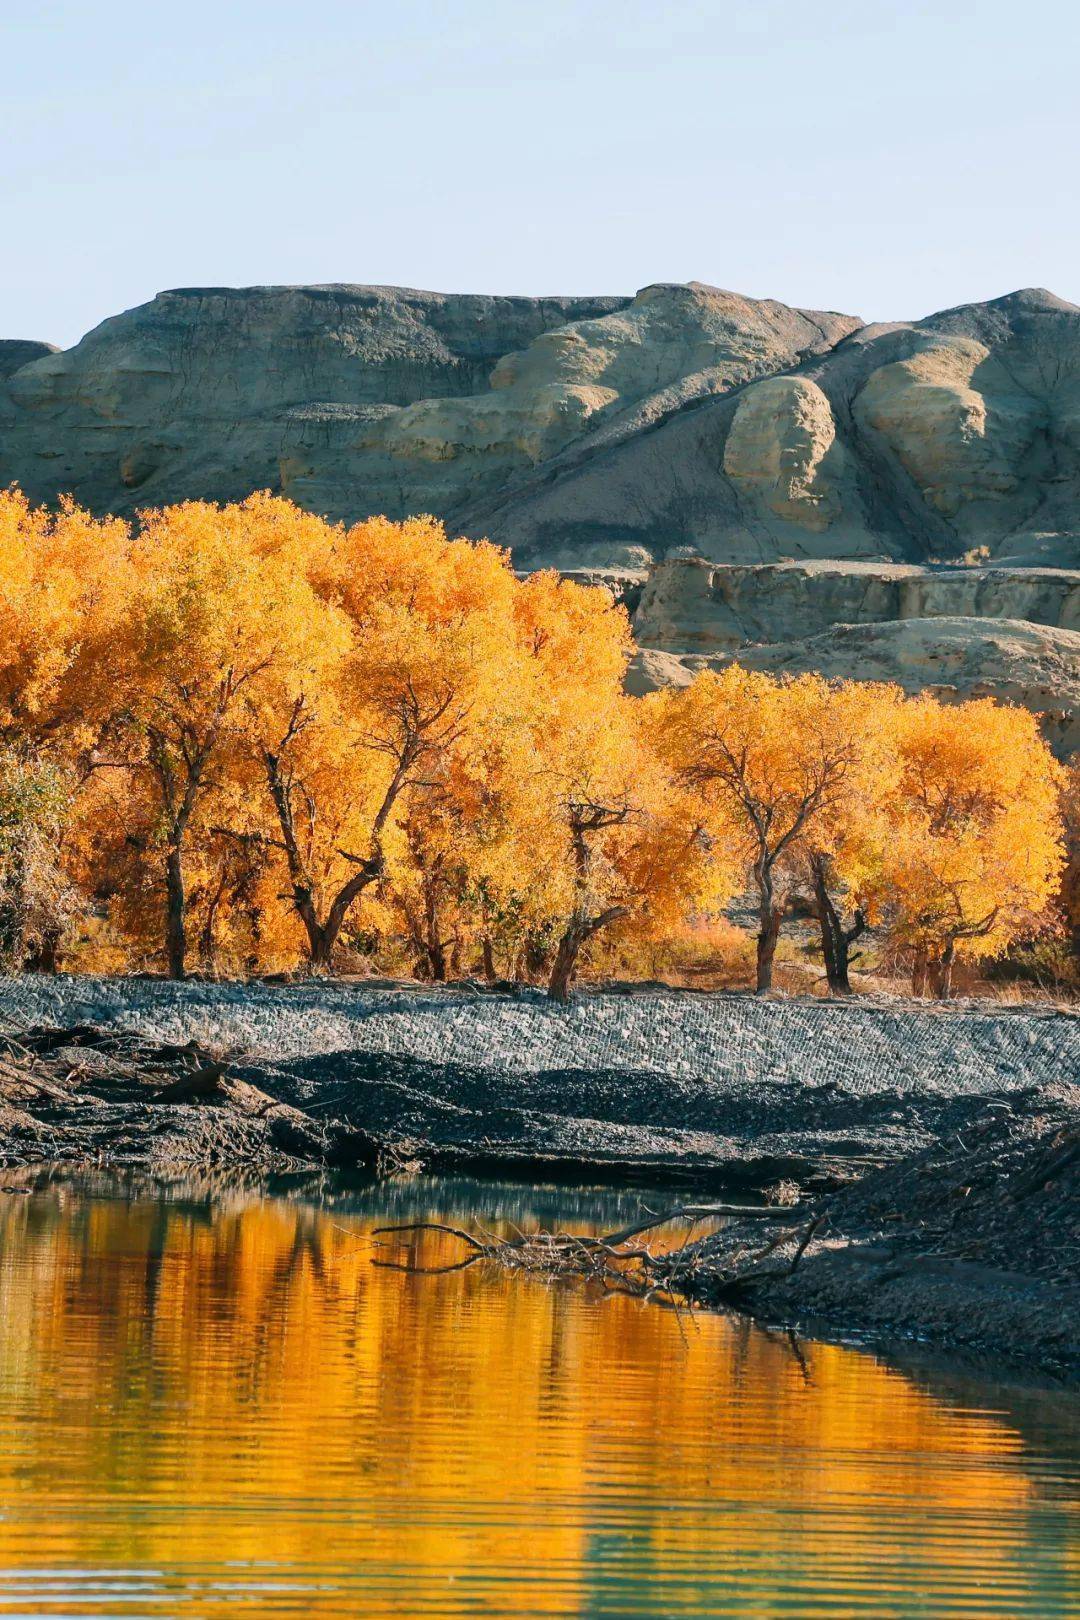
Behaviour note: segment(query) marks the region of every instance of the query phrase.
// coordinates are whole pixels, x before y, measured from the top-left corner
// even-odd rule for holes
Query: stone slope
[[[385,1055],[491,1071],[505,1104],[559,1107],[557,1072],[590,1075],[603,1071],[664,1076],[681,1097],[684,1123],[701,1123],[709,1095],[753,1099],[760,1084],[784,1085],[794,1094],[835,1087],[857,1096],[904,1093],[950,1097],[1023,1090],[1033,1069],[1045,1085],[1074,1080],[1080,1058],[1080,1017],[1054,1009],[986,1003],[798,999],[734,992],[700,993],[656,989],[582,991],[566,1009],[534,992],[477,994],[475,988],[385,981],[309,981],[291,985],[32,975],[0,981],[0,1027],[85,1024],[179,1045],[189,1040],[263,1066],[297,1068],[307,1059],[324,1063],[331,1076],[335,1054]],[[605,1101],[600,1090],[581,1099],[585,1107]]]
[[[644,649],[636,655],[628,683],[632,691],[643,693],[670,684],[687,684],[701,668],[721,669],[734,662],[751,669],[794,675],[814,670],[828,677],[898,682],[908,692],[933,691],[946,700],[986,696],[1024,706],[1040,717],[1044,733],[1056,752],[1066,757],[1080,748],[1080,632],[1017,620],[938,617],[836,625],[822,633],[781,642],[742,646],[726,653],[686,654]]]
[[[471,514],[471,527],[489,527],[526,563],[639,568],[681,546],[717,562],[757,563],[792,558],[960,559],[973,549],[1002,562],[1070,566],[1080,564],[1080,309],[1039,289],[904,325],[860,328],[822,355],[717,399],[695,400],[645,433],[547,471],[543,479]]]
[[[832,559],[750,565],[714,564],[696,557],[671,557],[654,566],[635,596],[633,621],[636,639],[643,646],[676,652],[733,650],[741,646],[817,635],[834,625],[928,618],[1019,619],[1071,630],[1080,630],[1080,570],[1025,567],[950,567]]]
[[[573,320],[596,317],[623,307],[627,298],[527,298],[441,295],[407,289],[346,286],[176,289],[102,323],[71,350],[35,360],[9,378],[6,396],[0,391],[0,483],[16,478],[35,498],[50,499],[69,489],[96,511],[119,510],[196,496],[231,500],[259,488],[286,488],[296,447],[321,444],[331,462],[372,424],[424,397],[458,397],[487,389],[491,371],[504,355]],[[390,496],[403,493],[408,510],[416,509],[409,492],[389,489],[370,505],[360,489],[343,516],[357,517],[392,504]]]
[[[119,511],[191,497],[233,499],[260,487],[278,490],[311,509],[348,519],[429,511],[450,519],[485,490],[498,488],[601,428],[611,440],[632,433],[687,398],[723,392],[827,349],[859,324],[854,318],[793,310],[694,285],[648,287],[635,298],[499,298],[353,286],[176,290],[104,323],[68,352],[37,357],[13,372],[0,396],[0,484],[16,480],[38,500],[69,491],[98,511]]]

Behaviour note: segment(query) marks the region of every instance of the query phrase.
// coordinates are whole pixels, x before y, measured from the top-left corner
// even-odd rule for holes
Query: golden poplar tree
[[[846,715],[837,708],[830,684],[818,676],[778,679],[732,666],[719,674],[704,671],[686,689],[658,694],[651,698],[660,745],[677,779],[699,799],[702,817],[720,851],[736,848],[743,868],[743,881],[754,893],[757,913],[756,986],[759,993],[772,988],[774,960],[781,926],[799,875],[799,859],[823,818],[840,806],[860,757],[859,740]]]
[[[898,736],[899,778],[890,803],[884,879],[893,916],[892,936],[913,960],[913,991],[923,993],[928,984],[941,996],[949,996],[956,959],[989,957],[1043,926],[1064,867],[1059,799],[1061,772],[1029,711],[983,699],[949,706],[927,695],[906,704]]]
[[[488,722],[514,656],[511,610],[515,581],[505,555],[485,542],[450,541],[437,521],[421,517],[400,524],[377,518],[340,531],[309,577],[317,599],[320,644],[318,671],[284,668],[260,685],[258,699],[250,701],[251,734],[277,827],[267,841],[283,858],[293,905],[304,928],[310,965],[326,970],[355,903],[368,888],[385,882],[404,842],[396,816],[407,792],[437,794],[447,778],[450,759],[470,731]]]
[[[161,865],[153,893],[160,895],[167,970],[172,978],[186,975],[188,953],[188,885],[186,862],[193,843],[206,838],[232,753],[242,739],[249,705],[261,687],[285,667],[306,669],[318,627],[318,604],[309,581],[308,549],[320,541],[323,525],[282,500],[259,494],[231,507],[194,502],[141,514],[141,531],[132,549],[128,592],[108,661],[113,695],[110,760],[127,771],[132,817],[143,825],[148,855]]]

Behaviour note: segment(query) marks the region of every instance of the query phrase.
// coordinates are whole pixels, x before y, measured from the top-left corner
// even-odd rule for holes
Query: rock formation
[[[818,634],[776,643],[747,645],[723,654],[681,654],[643,648],[635,657],[628,684],[638,694],[671,684],[687,684],[701,668],[721,668],[735,661],[747,668],[785,674],[816,671],[828,677],[896,681],[908,692],[930,690],[946,700],[985,695],[1025,706],[1041,717],[1045,736],[1060,755],[1070,755],[1080,748],[1080,633],[1016,619],[985,621],[968,617],[942,617],[858,624],[840,624]]]
[[[525,559],[570,555],[578,566],[633,566],[686,546],[715,562],[768,562],[786,558],[875,558],[919,562],[977,555],[1002,562],[1075,566],[1080,560],[1080,310],[1047,293],[1025,291],[986,305],[967,306],[913,325],[861,328],[779,376],[685,404],[653,428],[591,454],[564,452],[538,477],[490,504],[490,527]]]
[[[549,566],[608,581],[633,611],[643,657],[638,681],[737,652],[765,668],[827,667],[831,673],[893,673],[908,683],[996,689],[1052,711],[1073,701],[1080,622],[1080,308],[1032,289],[909,323],[866,326],[853,317],[790,308],[695,284],[650,286],[633,298],[494,298],[358,286],[176,290],[106,322],[65,353],[40,343],[0,341],[0,485],[15,480],[40,501],[68,491],[97,511],[125,511],[191,496],[231,499],[268,487],[335,518],[432,510],[457,531],[506,543],[522,569]],[[1050,720],[1063,747],[1071,728]]]
[[[829,560],[748,565],[714,564],[692,557],[673,557],[655,565],[633,600],[634,629],[641,645],[671,651],[729,651],[744,645],[816,635],[834,625],[932,618],[1018,619],[1080,632],[1080,571],[1043,567],[963,567]]]
[[[529,299],[441,295],[390,288],[336,286],[303,288],[181,289],[101,324],[69,352],[25,357],[0,396],[0,482],[16,479],[37,499],[68,490],[94,509],[124,512],[179,498],[233,499],[269,487],[334,518],[432,511],[457,523],[483,492],[501,490],[577,442],[611,444],[639,432],[686,400],[724,392],[824,351],[859,324],[853,318],[806,313],[701,287],[652,286],[635,297]]]
[[[56,347],[48,343],[29,340],[0,339],[0,380],[4,379],[32,362],[59,352]]]

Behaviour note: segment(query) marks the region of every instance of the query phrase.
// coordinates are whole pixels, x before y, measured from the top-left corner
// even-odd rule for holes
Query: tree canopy
[[[543,572],[519,579],[504,552],[484,541],[452,540],[431,517],[333,525],[267,493],[227,506],[195,501],[141,513],[136,524],[92,517],[69,501],[47,514],[14,490],[0,495],[0,917],[6,959],[33,965],[92,958],[170,972],[326,971],[367,961],[438,980],[467,975],[544,981],[559,1001],[590,961],[634,971],[659,944],[706,929],[747,896],[756,917],[757,988],[771,987],[780,934],[796,912],[816,918],[829,989],[845,993],[857,942],[875,927],[917,984],[948,994],[956,961],[995,953],[1050,926],[1063,866],[1061,802],[1076,822],[1075,797],[1027,712],[985,700],[948,704],[877,683],[775,678],[732,667],[640,701],[622,683],[633,648],[629,619],[608,591]]]

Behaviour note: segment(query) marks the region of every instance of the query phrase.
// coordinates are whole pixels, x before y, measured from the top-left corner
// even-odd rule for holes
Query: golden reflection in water
[[[374,1266],[377,1216],[240,1193],[203,1201],[85,1197],[70,1187],[0,1200],[0,1613],[247,1613],[423,1615],[1064,1613],[1070,1575],[1067,1498],[1057,1469],[1026,1457],[1024,1440],[1003,1413],[952,1406],[866,1353],[772,1335],[741,1321],[696,1313],[689,1318],[621,1297],[603,1300],[481,1267],[428,1279]],[[424,1261],[458,1258],[460,1249],[425,1238]]]

